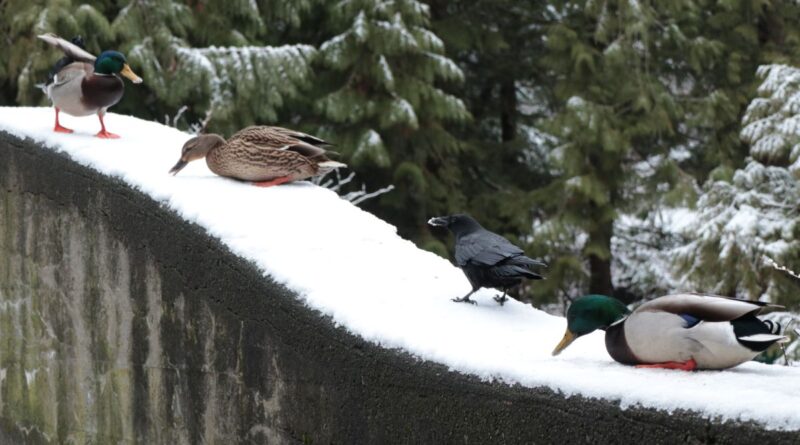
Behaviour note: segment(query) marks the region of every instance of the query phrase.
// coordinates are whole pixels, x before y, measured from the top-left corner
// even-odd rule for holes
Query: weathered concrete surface
[[[254,266],[230,253],[220,242],[137,191],[34,144],[0,133],[0,436],[0,443],[144,443],[148,444],[243,443],[465,443],[798,443],[796,433],[766,432],[753,425],[719,424],[685,413],[671,415],[643,409],[621,410],[609,403],[576,397],[565,399],[548,390],[485,383],[434,364],[420,362],[401,352],[381,349],[335,327],[328,319],[302,305],[289,290],[262,277]]]

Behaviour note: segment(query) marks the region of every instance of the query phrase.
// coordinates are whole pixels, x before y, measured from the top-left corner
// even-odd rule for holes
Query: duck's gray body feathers
[[[689,294],[679,294],[657,298],[640,306],[624,320],[606,330],[606,345],[611,357],[622,363],[639,364],[695,361],[698,369],[723,369],[732,367],[754,358],[759,352],[784,337],[770,331],[766,324],[761,328],[762,332],[746,337],[738,336],[734,328],[734,323],[746,323],[759,329],[760,321],[754,316],[765,304],[716,296]]]

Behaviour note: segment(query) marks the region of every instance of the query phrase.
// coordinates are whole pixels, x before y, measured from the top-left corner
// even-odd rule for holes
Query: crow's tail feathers
[[[525,278],[535,280],[539,280],[544,278],[543,276],[532,271],[524,265],[516,264],[503,264],[505,265],[496,266],[492,269],[493,273],[500,277],[507,278]]]
[[[522,255],[507,259],[504,264],[514,265],[524,267],[530,269],[541,267],[547,267],[546,263]]]

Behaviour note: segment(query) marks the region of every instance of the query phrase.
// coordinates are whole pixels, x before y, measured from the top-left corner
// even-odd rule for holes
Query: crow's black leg
[[[452,299],[452,301],[457,302],[466,302],[472,304],[477,304],[473,299],[472,301],[469,297],[478,289],[473,289],[473,290],[468,293],[468,294],[461,298],[456,298]]]
[[[495,296],[494,299],[497,303],[498,302],[502,307],[504,304],[508,299],[506,296],[507,290],[505,287],[502,296]]]

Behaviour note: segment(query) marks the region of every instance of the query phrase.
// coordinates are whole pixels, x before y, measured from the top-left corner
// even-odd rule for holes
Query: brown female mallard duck
[[[327,173],[334,169],[347,166],[342,163],[330,160],[324,147],[333,145],[314,136],[280,127],[262,126],[251,126],[236,133],[226,141],[223,137],[217,134],[203,134],[188,140],[183,146],[180,159],[170,171],[174,176],[191,161],[205,158],[210,170],[218,175],[246,181],[252,181],[256,185],[264,187],[300,180]]]
[[[124,92],[124,84],[117,74],[121,74],[137,84],[143,81],[131,69],[122,54],[116,51],[104,51],[97,58],[81,47],[81,40],[77,38],[69,42],[53,34],[45,34],[37,37],[65,52],[65,57],[59,60],[54,67],[52,74],[43,88],[55,107],[56,117],[54,132],[72,133],[74,131],[59,125],[59,111],[75,116],[85,116],[97,114],[101,124],[101,129],[96,136],[102,138],[118,138],[119,136],[106,130],[103,119],[107,109],[119,102]]]
[[[761,320],[755,316],[767,304],[762,302],[741,300],[711,295],[693,294],[678,294],[660,297],[643,304],[631,312],[621,301],[602,295],[588,295],[574,301],[567,311],[567,330],[562,340],[553,351],[553,355],[557,355],[577,338],[599,329],[605,330],[606,349],[613,359],[621,363],[641,367],[663,368],[689,370],[700,369],[723,369],[733,367],[752,359],[773,344],[786,339],[780,332],[781,326],[768,320]]]

